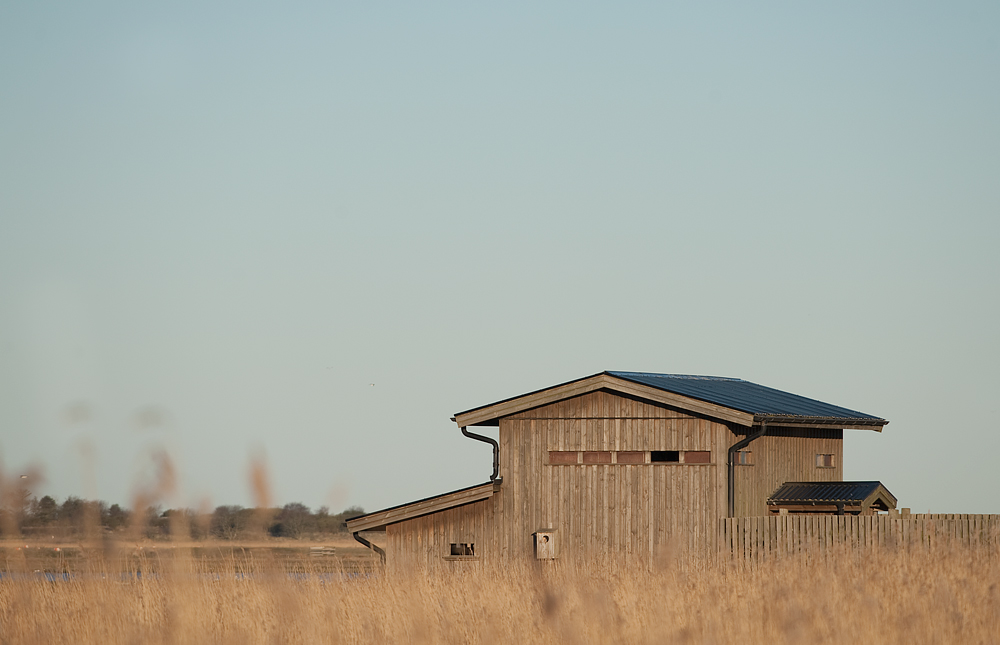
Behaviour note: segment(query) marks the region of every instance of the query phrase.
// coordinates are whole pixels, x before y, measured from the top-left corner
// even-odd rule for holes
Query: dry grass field
[[[793,556],[753,568],[733,563],[664,559],[657,571],[608,571],[599,567],[514,567],[431,577],[416,574],[382,575],[377,566],[357,560],[347,568],[302,553],[296,556],[261,548],[237,549],[211,557],[180,544],[169,552],[86,550],[75,556],[71,573],[55,576],[34,572],[31,555],[5,548],[5,571],[0,579],[0,640],[4,643],[393,643],[791,643],[1000,643],[1000,558],[995,550],[960,548],[913,551],[844,552],[832,557]]]

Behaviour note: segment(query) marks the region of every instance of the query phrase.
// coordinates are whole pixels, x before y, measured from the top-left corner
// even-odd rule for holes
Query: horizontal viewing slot
[[[655,464],[712,464],[712,451],[687,451],[667,450],[660,451],[548,451],[548,465],[607,465],[620,464],[624,465]]]

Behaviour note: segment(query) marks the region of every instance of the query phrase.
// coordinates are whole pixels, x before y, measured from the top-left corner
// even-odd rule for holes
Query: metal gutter
[[[462,425],[461,430],[462,434],[469,438],[490,444],[493,448],[493,471],[490,477],[490,482],[495,482],[498,480],[499,470],[499,446],[497,442],[491,438],[467,431],[466,427]]]
[[[869,428],[879,430],[890,422],[882,418],[861,417],[823,417],[796,415],[758,414],[754,415],[754,423],[766,423],[771,426],[795,426],[799,427],[820,426],[827,426],[841,428],[867,429]]]
[[[358,531],[353,533],[354,539],[368,548],[376,552],[380,557],[382,564],[384,565],[386,561],[386,555],[384,550],[366,539],[360,536],[360,531]]]
[[[762,420],[759,432],[749,434],[743,439],[730,446],[728,453],[728,479],[727,502],[728,502],[727,515],[730,518],[734,517],[735,508],[735,463],[734,459],[737,452],[748,445],[753,441],[767,434],[767,422]]]

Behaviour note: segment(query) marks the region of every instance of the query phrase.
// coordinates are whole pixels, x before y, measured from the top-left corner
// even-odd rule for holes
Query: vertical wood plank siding
[[[392,524],[386,526],[386,566],[389,571],[399,571],[414,568],[433,570],[444,568],[465,568],[478,566],[482,559],[482,553],[493,553],[496,549],[494,519],[496,496],[488,499]],[[467,559],[446,560],[452,543],[475,544],[476,557]]]
[[[747,449],[753,452],[753,466],[736,466],[736,495],[734,513],[737,517],[767,515],[766,500],[781,484],[791,481],[843,481],[843,430],[771,428],[768,435],[752,442]],[[815,454],[834,454],[834,468],[816,468],[815,463]]]
[[[821,556],[838,553],[842,549],[874,550],[880,548],[929,548],[959,546],[1000,548],[1000,515],[917,514],[906,516],[887,514],[869,516],[789,515],[780,516],[727,518],[719,521],[718,547],[722,555],[748,562],[760,562],[792,554],[813,553]]]
[[[554,528],[560,560],[603,560],[613,565],[627,560],[652,565],[665,550],[716,549],[720,535],[719,522],[727,513],[727,449],[743,436],[733,434],[725,423],[600,390],[500,419],[500,474],[504,482],[497,493],[489,499],[387,526],[387,565],[393,568],[414,565],[433,569],[471,567],[485,561],[534,558],[532,533]],[[820,481],[842,479],[842,431],[776,429],[782,436],[760,438],[752,444],[755,466],[737,467],[736,515],[765,515],[767,496],[785,481]],[[592,453],[663,450],[710,452],[708,463],[654,464],[601,463],[549,464],[549,451]],[[476,559],[446,559],[451,543],[475,543]],[[836,455],[836,468],[815,469],[816,453]]]

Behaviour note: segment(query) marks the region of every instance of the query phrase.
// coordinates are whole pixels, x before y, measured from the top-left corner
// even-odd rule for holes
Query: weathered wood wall
[[[757,516],[767,515],[766,499],[783,483],[791,481],[843,481],[843,430],[774,427],[769,429],[768,435],[751,442],[747,449],[752,451],[754,466],[737,466],[736,471],[736,492],[734,513],[736,517]],[[815,454],[834,454],[834,468],[816,468],[815,463]]]
[[[475,543],[477,561],[534,558],[532,534],[538,530],[555,529],[559,558],[652,563],[666,549],[715,549],[719,520],[727,515],[727,448],[741,438],[721,422],[608,392],[597,391],[502,418],[499,428],[501,488],[491,499],[390,525],[387,529],[387,564],[453,568],[469,566],[469,559],[448,559],[450,543]],[[783,482],[837,480],[841,479],[842,431],[776,429],[782,436],[760,438],[751,445],[755,465],[737,467],[737,514],[766,514],[765,498]],[[582,462],[584,452],[669,451],[708,451],[707,463],[647,463],[623,463],[550,463],[550,451],[577,452]],[[836,454],[836,468],[816,469],[816,453]]]
[[[892,548],[935,547],[956,544],[964,546],[986,545],[995,547],[1000,545],[1000,515],[951,515],[945,514],[900,516],[883,514],[871,516],[791,515],[782,516],[727,518],[719,522],[718,548],[723,555],[750,562],[764,561],[772,558],[807,552],[822,554],[845,548],[857,549],[887,547]]]
[[[386,567],[391,571],[413,567],[430,570],[449,569],[473,566],[484,559],[495,558],[498,553],[494,522],[498,516],[495,510],[496,496],[488,499],[476,502],[392,524],[386,526]],[[477,554],[473,557],[450,557],[449,550],[452,543],[474,543]]]
[[[560,558],[620,558],[650,562],[672,539],[693,547],[715,532],[716,519],[726,514],[725,479],[717,465],[724,462],[731,434],[725,425],[668,408],[606,392],[594,392],[500,419],[501,471],[504,481],[499,496],[503,522],[497,522],[504,551],[515,557],[533,557],[531,534],[540,529],[556,529]],[[651,451],[656,450],[711,451],[710,462],[702,464],[549,464],[549,451]]]

